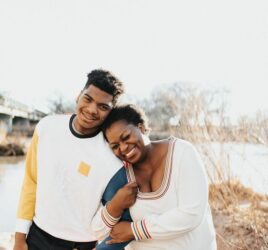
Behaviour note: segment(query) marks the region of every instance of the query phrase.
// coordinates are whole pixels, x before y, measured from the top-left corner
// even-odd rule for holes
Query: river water
[[[211,163],[210,158],[220,169],[224,169],[225,174],[225,178],[231,177],[239,179],[245,186],[252,187],[254,191],[264,194],[268,194],[268,148],[262,145],[240,144],[231,143],[225,144],[214,144],[197,145],[199,151],[208,152],[209,153],[203,155],[203,158],[207,167],[210,176],[217,181],[217,171],[215,171],[215,166]],[[14,232],[15,228],[15,219],[17,206],[24,173],[24,157],[0,157],[0,232]]]
[[[13,232],[15,228],[15,219],[17,206],[24,173],[24,157],[0,157],[0,232]]]
[[[247,187],[251,187],[254,191],[263,194],[268,194],[268,147],[264,145],[249,144],[227,143],[222,144],[216,143],[209,143],[211,144],[199,145],[197,146],[199,150],[202,154],[204,162],[208,171],[208,175],[216,182],[221,180],[236,179],[240,181],[243,185]],[[220,172],[222,176],[218,176],[218,172]]]

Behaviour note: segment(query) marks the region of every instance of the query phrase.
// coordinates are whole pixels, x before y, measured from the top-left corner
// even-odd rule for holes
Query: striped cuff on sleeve
[[[109,214],[108,210],[107,212],[107,207],[106,207],[108,203],[107,202],[106,206],[104,206],[101,212],[101,216],[103,221],[106,225],[107,227],[111,228],[119,221],[121,217],[115,218]]]
[[[148,231],[145,223],[145,220],[141,220],[141,221],[132,222],[131,225],[132,231],[134,235],[136,241],[147,239],[151,239],[151,236]]]

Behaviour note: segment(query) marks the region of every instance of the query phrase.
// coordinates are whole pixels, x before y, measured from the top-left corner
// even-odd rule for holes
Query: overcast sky
[[[146,0],[80,0],[76,1],[70,0],[0,0],[0,93],[3,92],[16,99],[39,109],[45,109],[48,104],[47,100],[57,93],[62,93],[69,101],[75,98],[86,81],[86,74],[93,69],[101,67],[112,71],[125,82],[128,94],[137,97],[146,96],[157,86],[177,82],[189,82],[208,88],[225,88],[231,90],[229,107],[233,114],[250,114],[259,109],[268,110],[268,4],[267,0],[260,1],[238,0],[212,1]]]

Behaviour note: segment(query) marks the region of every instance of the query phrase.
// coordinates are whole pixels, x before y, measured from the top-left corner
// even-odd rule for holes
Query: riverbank
[[[19,136],[12,135],[10,136],[8,136],[0,141],[0,157],[3,156],[21,156],[26,154],[28,146],[29,146],[30,138],[25,136],[17,135]]]
[[[218,250],[268,250],[268,196],[255,193],[249,188],[244,187],[241,183],[236,181],[217,184],[211,184],[210,189],[209,200],[212,211],[214,223],[217,235]],[[0,233],[0,250],[11,250],[14,243],[14,233]]]
[[[209,200],[212,211],[214,224],[216,229],[217,235],[218,250],[268,250],[268,196],[258,194],[252,191],[252,189],[244,187],[239,181],[234,181],[218,184],[210,184],[210,191]]]
[[[7,144],[1,144],[0,147],[0,156],[20,156],[25,155],[25,150],[23,145],[19,144],[9,143],[5,143]]]

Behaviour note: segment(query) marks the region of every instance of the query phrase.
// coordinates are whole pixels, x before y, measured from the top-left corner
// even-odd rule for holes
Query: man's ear
[[[141,131],[144,135],[146,132],[146,130],[144,124],[140,123],[139,122],[138,127]]]

